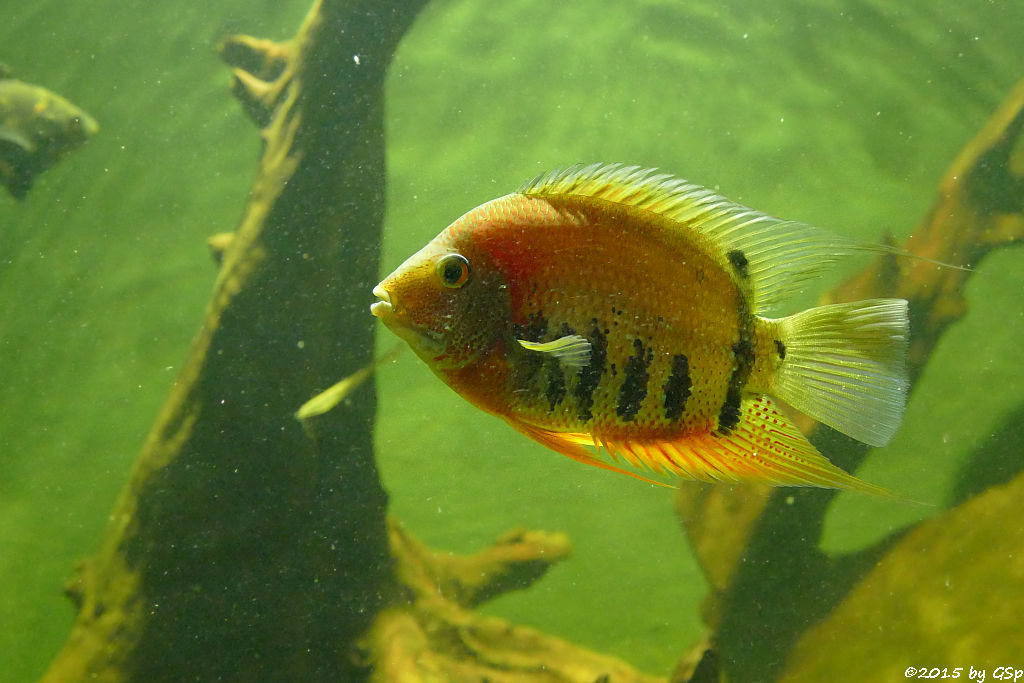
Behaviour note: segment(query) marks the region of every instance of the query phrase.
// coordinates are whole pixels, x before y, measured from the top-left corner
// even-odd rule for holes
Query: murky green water
[[[583,161],[621,161],[665,168],[755,207],[866,239],[908,235],[929,206],[943,170],[1024,72],[1024,6],[1001,2],[657,2],[495,3],[434,0],[399,49],[388,84],[389,202],[383,261],[385,273],[463,212],[544,170]],[[10,4],[0,28],[0,57],[18,76],[60,92],[93,114],[103,127],[96,139],[41,177],[24,203],[0,194],[0,627],[0,681],[30,681],[40,674],[67,634],[73,612],[59,590],[76,562],[94,551],[138,449],[185,356],[216,275],[204,239],[236,226],[259,155],[258,135],[227,90],[228,73],[214,55],[217,39],[236,31],[277,39],[291,36],[307,8],[306,2],[256,3],[222,0],[198,4],[44,2]],[[671,493],[561,459],[464,403],[409,353],[377,374],[381,397],[376,444],[393,511],[417,536],[437,547],[471,552],[516,525],[567,531],[577,552],[529,591],[500,598],[486,610],[625,658],[647,671],[666,673],[701,630],[698,608],[707,588],[672,512]],[[859,475],[915,498],[942,503],[961,463],[1021,405],[1024,377],[1019,358],[1024,278],[1018,248],[986,260],[967,291],[969,314],[946,336],[912,397],[903,427],[890,447],[873,453]],[[832,551],[858,547],[932,511],[841,495],[828,518],[824,545]],[[380,349],[391,348],[395,338],[381,330]]]

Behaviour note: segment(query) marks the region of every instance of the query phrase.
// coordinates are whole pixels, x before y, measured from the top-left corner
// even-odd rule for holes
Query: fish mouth
[[[390,295],[379,283],[371,292],[380,300],[373,303],[370,307],[371,314],[381,319],[392,312],[393,306]]]

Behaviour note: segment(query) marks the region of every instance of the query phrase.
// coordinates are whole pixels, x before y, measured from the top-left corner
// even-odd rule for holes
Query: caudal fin
[[[882,447],[889,442],[899,426],[905,408],[909,386],[906,369],[906,358],[909,329],[906,301],[901,299],[875,299],[818,307],[778,320],[780,338],[785,348],[785,354],[772,385],[771,393],[811,417],[869,445]]]

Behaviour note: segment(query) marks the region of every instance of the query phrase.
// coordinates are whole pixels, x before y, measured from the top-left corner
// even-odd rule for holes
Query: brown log
[[[890,538],[854,556],[832,560],[818,550],[824,516],[835,491],[718,486],[682,486],[677,498],[677,511],[712,586],[706,618],[721,664],[731,680],[771,680],[780,672],[789,650],[808,626],[828,614],[872,564],[899,540]],[[942,180],[936,202],[902,247],[913,254],[951,264],[977,266],[988,253],[1024,238],[1024,165],[1022,147],[1024,124],[1024,85],[1022,81],[972,141],[965,146]],[[909,299],[912,335],[908,360],[911,379],[918,377],[943,333],[967,311],[963,291],[974,271],[943,267],[922,260],[885,256],[823,296],[822,303],[894,296]],[[869,448],[828,430],[814,428],[813,422],[804,418],[799,424],[830,459],[848,470],[855,470]]]
[[[502,536],[490,549],[466,558],[426,548],[393,522],[391,529],[392,546],[396,559],[396,577],[406,593],[406,600],[380,612],[362,645],[366,664],[373,667],[372,681],[459,681],[592,683],[598,681],[630,683],[664,683],[665,679],[643,674],[618,659],[578,647],[562,639],[474,612],[469,608],[508,590],[526,587],[571,551],[565,535],[515,529]]]
[[[986,670],[990,681],[997,667],[1024,668],[1018,661],[1024,639],[1024,624],[1017,609],[1024,603],[1024,565],[1019,558],[1024,542],[1024,524],[1006,522],[1019,518],[1019,502],[1024,494],[1024,474],[1007,484],[993,487],[957,507],[916,526],[872,568],[828,618],[807,630],[796,644],[780,680],[806,683],[836,679],[840,673],[849,680],[863,681],[900,679],[909,665],[918,669],[947,668],[951,678],[956,667],[965,667],[959,677],[969,681],[967,667]],[[1016,421],[1017,433],[1024,423]]]
[[[80,607],[70,637],[43,679],[47,681],[352,680],[365,670],[350,654],[390,590],[392,569],[385,523],[385,497],[376,472],[372,448],[374,392],[364,387],[351,408],[318,419],[312,442],[292,415],[308,397],[371,361],[374,324],[367,312],[368,292],[376,281],[384,200],[383,82],[387,66],[399,39],[426,0],[317,0],[289,48],[271,49],[272,44],[236,38],[224,54],[238,69],[236,93],[263,128],[264,151],[241,224],[223,255],[223,265],[205,319],[185,365],[142,450],[99,552],[83,564],[70,589]]]

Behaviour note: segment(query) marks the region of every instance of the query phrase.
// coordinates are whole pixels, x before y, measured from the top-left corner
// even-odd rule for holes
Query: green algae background
[[[867,239],[907,235],[931,203],[939,176],[1024,71],[1024,6],[1000,2],[658,2],[433,1],[425,10],[395,59],[388,87],[389,207],[383,264],[388,271],[463,212],[550,168],[586,161],[621,161],[662,167],[761,209]],[[44,0],[1,10],[13,19],[0,26],[0,57],[22,78],[62,93],[100,120],[100,135],[42,177],[23,204],[0,194],[0,671],[0,682],[36,679],[64,640],[73,615],[60,590],[77,560],[93,553],[145,434],[174,379],[216,276],[204,239],[236,225],[259,156],[258,136],[228,92],[228,73],[214,55],[218,39],[234,31],[278,39],[290,37],[308,8],[306,2],[66,3]],[[528,591],[502,597],[485,610],[626,658],[647,671],[665,673],[700,631],[699,608],[706,587],[672,513],[671,493],[570,461],[533,443],[461,401],[409,353],[379,371],[378,458],[393,510],[420,538],[440,548],[469,553],[516,524],[569,532],[576,554]],[[873,453],[860,475],[912,497],[942,504],[961,464],[1022,404],[1024,376],[1019,359],[1024,279],[1019,248],[999,253],[984,264],[968,289],[969,313],[945,338],[911,400],[904,425],[891,446]],[[832,551],[852,550],[929,513],[929,509],[843,495],[832,509],[823,544]],[[382,328],[378,345],[385,351],[398,342]],[[793,306],[811,304],[817,289],[805,293]]]

